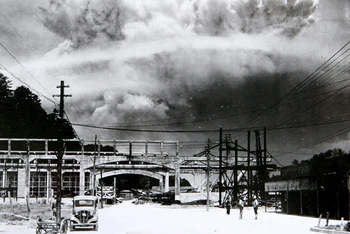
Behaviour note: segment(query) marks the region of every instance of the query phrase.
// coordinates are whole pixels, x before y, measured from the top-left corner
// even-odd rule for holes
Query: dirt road
[[[231,209],[231,214],[227,215],[225,209],[211,207],[208,212],[205,206],[181,206],[177,205],[167,206],[162,206],[158,204],[151,204],[135,205],[130,202],[126,201],[120,204],[104,208],[99,210],[99,231],[80,231],[68,232],[72,234],[93,233],[106,234],[210,234],[228,234],[232,233],[249,234],[254,233],[265,234],[311,234],[310,227],[317,225],[318,219],[312,218],[288,215],[265,212],[264,208],[260,208],[258,219],[254,220],[254,213],[252,207],[245,207],[243,215],[243,219],[239,219],[238,209]],[[35,226],[33,222],[19,225],[0,224],[0,233],[8,233],[31,234],[35,234]],[[331,220],[330,225],[340,224],[340,221]],[[325,225],[325,220],[321,220],[321,225]]]

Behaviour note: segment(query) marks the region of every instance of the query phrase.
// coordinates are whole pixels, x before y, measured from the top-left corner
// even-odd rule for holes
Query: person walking
[[[230,215],[231,203],[229,198],[227,198],[226,201],[225,205],[226,207],[226,214],[229,215]]]
[[[54,219],[56,216],[57,209],[56,205],[57,197],[58,196],[54,195],[51,200],[51,206],[52,210]]]
[[[239,214],[239,219],[242,219],[243,216],[244,202],[242,197],[239,197],[238,204],[239,209],[240,213]]]
[[[255,196],[253,203],[253,207],[255,215],[255,219],[257,219],[258,215],[258,210],[259,202],[257,198]]]

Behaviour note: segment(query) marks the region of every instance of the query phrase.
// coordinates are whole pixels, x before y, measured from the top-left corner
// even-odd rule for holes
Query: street
[[[260,207],[258,220],[254,220],[254,213],[252,207],[245,207],[243,215],[243,219],[239,219],[238,209],[231,209],[231,214],[227,215],[225,209],[210,207],[208,212],[205,206],[181,206],[177,205],[167,206],[162,206],[158,204],[153,204],[133,205],[130,201],[126,201],[120,204],[99,210],[99,229],[97,232],[93,231],[75,231],[69,233],[100,233],[109,234],[113,233],[128,234],[180,234],[189,233],[193,234],[214,233],[226,234],[229,233],[260,233],[279,234],[312,233],[309,228],[317,225],[318,219],[312,218],[288,215],[265,212],[264,207]],[[329,221],[334,224],[340,221]],[[326,221],[322,220],[323,224]]]

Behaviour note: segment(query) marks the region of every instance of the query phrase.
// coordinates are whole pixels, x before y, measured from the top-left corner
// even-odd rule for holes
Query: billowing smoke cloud
[[[271,0],[251,0],[247,1],[227,0],[198,0],[192,1],[188,0],[174,1],[105,1],[101,3],[97,1],[83,1],[51,0],[48,9],[41,8],[43,15],[43,22],[48,29],[62,37],[71,40],[76,48],[98,41],[102,43],[106,40],[117,41],[125,39],[139,39],[179,36],[189,33],[212,36],[229,35],[233,33],[258,33],[275,30],[289,37],[295,36],[306,26],[314,22],[312,15],[318,2],[314,0],[293,1]]]
[[[95,8],[101,4],[91,3],[89,1],[75,2],[63,0],[51,0],[50,5],[48,9],[40,8],[44,16],[44,24],[48,29],[62,37],[71,40],[74,47],[77,48],[85,44],[89,44],[97,40],[116,40],[122,40],[123,36],[121,32],[121,24],[120,9],[116,6],[103,7],[102,9]]]
[[[321,55],[313,60],[313,54],[305,54],[302,61],[298,56],[307,50],[312,51],[319,46],[315,41],[311,47],[302,46],[307,39],[303,33],[305,29],[317,23],[317,18],[313,15],[317,8],[318,0],[156,0],[152,1],[136,0],[103,0],[51,0],[49,6],[41,7],[43,25],[66,41],[31,65],[39,73],[49,74],[64,80],[71,86],[70,92],[74,94],[73,106],[66,106],[72,122],[106,126],[125,126],[136,125],[161,129],[218,128],[222,126],[237,127],[246,126],[261,115],[261,110],[267,109],[325,59]],[[271,121],[276,123],[281,122],[281,118]],[[179,140],[178,136],[166,136],[174,139]],[[214,121],[200,121],[206,118]],[[118,133],[102,133],[106,135]],[[192,121],[196,124],[188,125]],[[123,137],[130,137],[124,133]]]

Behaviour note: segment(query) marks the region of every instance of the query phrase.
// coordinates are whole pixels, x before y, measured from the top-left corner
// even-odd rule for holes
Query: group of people
[[[239,219],[242,219],[243,217],[243,211],[245,203],[243,197],[241,196],[238,198],[237,205],[239,209]],[[253,206],[255,217],[256,220],[258,216],[258,210],[259,202],[257,198],[255,196],[252,203]],[[230,215],[230,211],[232,204],[232,203],[229,196],[228,198],[225,205],[226,207],[226,211],[227,215]]]

